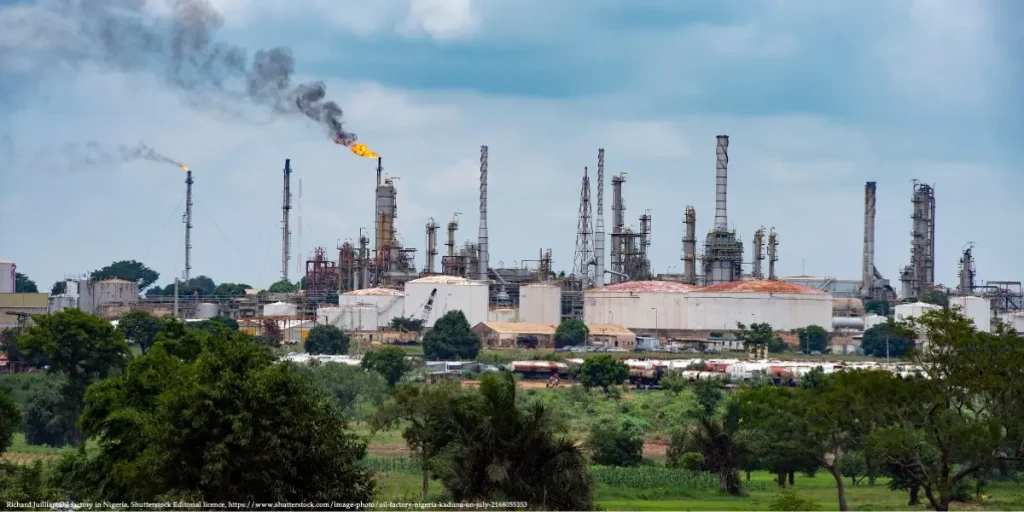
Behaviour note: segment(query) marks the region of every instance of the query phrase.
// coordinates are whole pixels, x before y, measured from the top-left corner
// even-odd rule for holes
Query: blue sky
[[[711,228],[714,203],[715,134],[730,134],[729,221],[747,242],[761,225],[780,231],[779,273],[859,278],[864,181],[878,181],[876,263],[893,282],[909,258],[911,179],[935,183],[937,194],[937,279],[954,285],[960,249],[974,241],[980,279],[1022,279],[1018,256],[1024,251],[1023,161],[1024,61],[1024,7],[1012,0],[944,0],[832,2],[793,0],[736,1],[488,0],[301,1],[212,0],[227,22],[217,37],[251,50],[284,44],[294,50],[300,76],[327,81],[329,95],[345,109],[348,128],[383,155],[387,174],[399,177],[399,231],[406,245],[424,250],[424,225],[431,216],[441,224],[462,211],[459,241],[477,236],[478,146],[489,145],[491,265],[535,258],[539,248],[552,248],[557,269],[571,267],[582,167],[596,167],[596,148],[606,148],[606,174],[628,172],[625,194],[630,225],[648,208],[653,216],[652,260],[656,271],[679,270],[683,211],[688,203],[697,209],[699,233]],[[298,200],[293,263],[319,245],[332,248],[372,224],[374,164],[332,145],[311,122],[233,106],[241,116],[192,104],[151,74],[115,72],[89,63],[74,67],[53,65],[48,51],[85,45],[70,29],[76,19],[48,17],[53,1],[0,1],[0,155],[7,163],[0,172],[0,253],[45,288],[66,273],[85,272],[119,259],[139,259],[162,273],[161,284],[183,270],[182,173],[172,166],[140,161],[88,167],[68,156],[67,147],[95,140],[109,146],[144,142],[196,169],[193,273],[264,287],[277,279],[280,265],[280,171],[284,158],[292,158]],[[610,225],[610,184],[604,214]],[[151,16],[165,14],[157,0]]]

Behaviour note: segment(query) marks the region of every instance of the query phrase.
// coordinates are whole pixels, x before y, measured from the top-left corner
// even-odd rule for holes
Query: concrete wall
[[[738,322],[748,326],[753,323],[768,323],[776,330],[788,330],[817,325],[828,331],[832,331],[832,297],[825,294],[738,293],[720,292],[690,292],[688,299],[689,303],[687,313],[690,330],[717,330],[726,331],[735,329]]]
[[[519,316],[522,322],[530,323],[557,324],[561,323],[561,288],[555,285],[537,284],[533,284],[520,287],[520,312]]]
[[[609,291],[596,290],[584,292],[584,323],[589,324],[615,324],[624,326],[628,329],[673,330],[688,329],[688,298],[686,293],[656,293]]]

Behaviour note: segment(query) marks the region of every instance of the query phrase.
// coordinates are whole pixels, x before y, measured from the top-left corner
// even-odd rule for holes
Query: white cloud
[[[415,35],[419,33],[423,33],[437,40],[445,41],[473,35],[479,27],[473,8],[473,0],[410,0],[408,15],[400,26],[402,32]]]

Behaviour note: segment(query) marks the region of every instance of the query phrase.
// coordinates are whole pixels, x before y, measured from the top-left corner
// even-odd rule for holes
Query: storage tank
[[[977,330],[981,332],[991,332],[991,303],[989,299],[975,296],[957,296],[949,298],[949,307],[959,307],[961,314],[972,319]]]
[[[263,317],[290,317],[297,316],[298,309],[296,304],[282,302],[277,302],[265,305],[263,308]]]
[[[355,306],[372,307],[377,313],[376,327],[382,327],[388,326],[394,318],[404,316],[405,296],[403,291],[387,288],[370,288],[347,292],[339,296],[339,306],[344,307]]]
[[[584,291],[584,323],[589,324],[605,324],[622,325],[628,329],[671,330],[679,330],[688,329],[687,318],[687,294],[698,288],[684,283],[664,281],[626,281]]]
[[[910,318],[916,318],[921,316],[926,312],[942,308],[939,306],[922,302],[917,302],[915,303],[905,303],[896,305],[894,309],[894,318],[897,322],[906,320]]]
[[[530,284],[520,287],[519,294],[520,307],[519,314],[520,321],[527,323],[556,324],[561,323],[561,288],[555,285],[545,284]]]
[[[77,307],[77,298],[65,295],[55,295],[48,298],[48,313],[54,313]]]
[[[200,319],[207,319],[217,317],[219,314],[219,305],[212,303],[200,303],[197,307],[195,315],[195,318]]]
[[[849,329],[864,330],[864,317],[833,317],[832,322],[833,329]]]
[[[691,330],[727,331],[736,329],[738,322],[748,326],[754,323],[769,323],[774,330],[790,330],[816,325],[828,331],[833,331],[832,296],[820,290],[782,281],[768,280],[750,280],[721,283],[706,287],[688,294],[687,316]]]
[[[511,323],[519,322],[519,310],[510,308],[502,308],[500,309],[493,309],[488,312],[488,322]]]
[[[873,314],[869,314],[864,317],[864,330],[867,330],[877,325],[884,324],[888,322],[888,318],[884,316]]]
[[[16,265],[12,262],[5,260],[0,260],[0,293],[14,293],[16,288]]]
[[[999,316],[1001,322],[1010,327],[1011,327],[1019,333],[1024,334],[1024,314],[1020,313],[1006,313]]]
[[[419,318],[433,290],[437,290],[432,309],[425,322],[425,327],[432,327],[438,318],[450,311],[461,310],[472,327],[479,323],[488,321],[489,283],[482,281],[474,281],[454,276],[429,276],[405,282],[405,316]]]

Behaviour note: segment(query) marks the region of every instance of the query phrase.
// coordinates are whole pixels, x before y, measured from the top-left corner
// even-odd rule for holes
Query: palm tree
[[[720,420],[702,412],[697,415],[697,423],[691,434],[692,445],[703,454],[706,468],[719,476],[720,492],[738,495],[747,494],[738,474],[738,468],[746,450],[737,438],[739,423],[739,410],[735,404],[729,404],[724,418]]]

